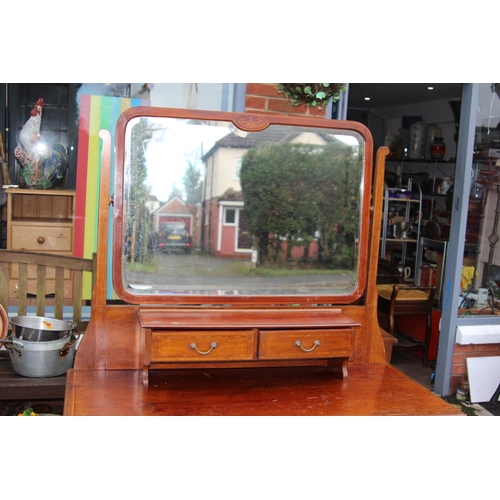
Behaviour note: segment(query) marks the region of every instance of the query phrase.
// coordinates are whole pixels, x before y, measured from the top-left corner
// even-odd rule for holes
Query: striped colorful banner
[[[80,103],[80,110],[77,165],[74,250],[74,255],[78,257],[91,258],[97,247],[98,202],[100,179],[102,142],[98,135],[100,130],[104,129],[110,132],[113,145],[115,141],[116,124],[121,113],[130,107],[150,105],[150,101],[146,100],[90,95],[82,95]],[[111,275],[112,267],[112,213],[110,211],[107,277],[107,299],[117,298],[113,291]],[[84,282],[84,298],[89,299],[91,295],[91,282],[90,277]],[[112,147],[111,170],[111,189],[113,189],[114,152]]]

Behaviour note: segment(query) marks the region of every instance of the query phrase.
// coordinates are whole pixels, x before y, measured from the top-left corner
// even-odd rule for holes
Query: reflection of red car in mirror
[[[185,222],[166,222],[161,224],[161,228],[154,236],[153,247],[154,251],[163,252],[174,252],[178,251],[180,252],[191,253],[191,236]]]

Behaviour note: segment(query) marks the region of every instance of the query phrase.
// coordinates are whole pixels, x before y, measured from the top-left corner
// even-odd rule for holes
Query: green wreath
[[[321,110],[327,105],[329,101],[336,102],[340,99],[341,93],[346,92],[346,86],[342,83],[277,83],[277,89],[278,93],[283,93],[294,107],[303,104],[309,107],[316,107]]]

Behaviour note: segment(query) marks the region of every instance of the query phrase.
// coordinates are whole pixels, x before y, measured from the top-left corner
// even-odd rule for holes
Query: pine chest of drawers
[[[7,249],[48,253],[59,255],[73,255],[74,243],[75,190],[57,189],[40,190],[30,189],[10,188],[5,190],[8,196],[7,203]],[[17,268],[13,264],[9,278],[9,296],[17,297]],[[34,268],[28,270],[28,293],[36,294],[36,277]],[[46,293],[50,294],[55,292],[55,276],[47,274]],[[68,273],[65,285],[66,296],[71,297],[71,281]]]

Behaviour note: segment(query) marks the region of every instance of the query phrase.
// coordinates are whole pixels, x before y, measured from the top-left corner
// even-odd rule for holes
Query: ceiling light
[[[370,97],[369,96],[365,96],[367,97],[364,97],[365,102],[366,101],[370,101]]]
[[[430,90],[434,90],[434,87],[430,86],[428,86],[427,89]]]

